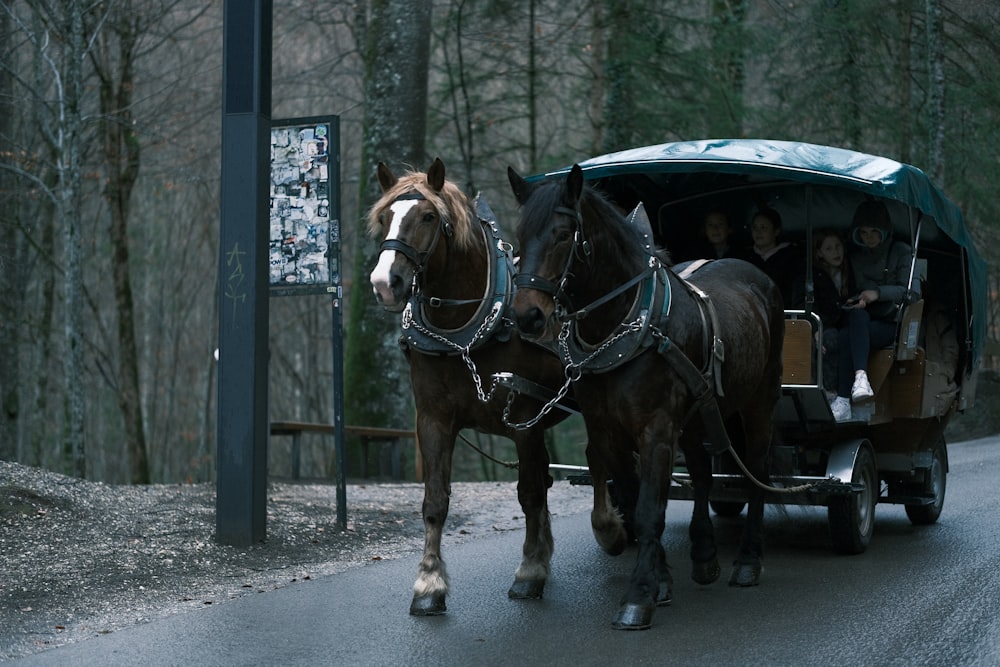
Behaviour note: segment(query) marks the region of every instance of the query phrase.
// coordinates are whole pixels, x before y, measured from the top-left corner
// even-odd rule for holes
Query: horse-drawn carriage
[[[870,540],[876,503],[902,503],[913,524],[932,524],[942,511],[949,462],[943,431],[951,416],[972,406],[985,331],[985,267],[957,209],[919,169],[888,159],[836,148],[780,141],[729,140],[670,143],[596,157],[579,164],[586,181],[600,190],[626,212],[641,203],[650,215],[655,240],[678,258],[692,258],[705,213],[722,209],[734,223],[737,242],[753,243],[738,235],[757,209],[765,206],[780,212],[784,240],[792,240],[801,251],[803,307],[786,309],[781,396],[777,405],[770,469],[771,484],[782,491],[767,493],[768,502],[827,506],[834,549],[851,554],[863,551]],[[813,310],[813,233],[821,228],[848,231],[856,206],[867,198],[884,202],[889,210],[895,237],[911,247],[910,294],[898,310],[895,344],[872,353],[868,371],[875,399],[854,409],[851,420],[836,422],[825,390],[822,323]],[[711,505],[719,515],[736,515],[746,502],[746,478],[729,456],[715,456]],[[693,494],[683,467],[677,469],[670,497],[690,500]],[[570,169],[545,174],[536,180],[563,179]]]
[[[370,277],[375,295],[387,310],[402,313],[400,343],[409,359],[425,479],[423,511],[426,539],[410,609],[412,615],[444,614],[449,587],[440,545],[448,513],[452,450],[462,427],[510,436],[519,450],[518,495],[525,517],[525,543],[509,597],[540,598],[549,575],[553,544],[546,495],[551,478],[541,431],[562,420],[570,392],[587,425],[587,460],[595,495],[591,522],[596,540],[609,554],[620,554],[634,540],[638,559],[613,625],[628,630],[650,628],[655,607],[670,603],[672,580],[661,541],[667,498],[694,499],[690,528],[692,579],[710,585],[721,573],[709,508],[726,515],[749,509],[729,584],[741,587],[757,585],[761,573],[763,504],[767,502],[827,505],[835,548],[852,554],[866,549],[877,502],[903,503],[913,523],[932,523],[942,511],[948,462],[943,430],[954,413],[972,406],[985,331],[985,269],[955,207],[917,169],[878,157],[806,144],[747,140],[667,144],[597,157],[567,169],[526,179],[509,169],[511,188],[522,209],[518,230],[520,265],[515,276],[512,253],[489,209],[445,179],[444,163],[398,177],[382,164],[377,175],[384,194],[369,213],[369,231],[382,242],[379,260]],[[813,230],[846,227],[856,206],[868,197],[886,203],[894,230],[911,248],[908,277],[911,298],[902,299],[894,346],[876,351],[868,368],[874,400],[846,421],[836,421],[823,385],[822,321],[814,315],[810,262]],[[785,309],[779,286],[751,263],[731,259],[673,265],[661,247],[680,256],[697,243],[696,230],[707,209],[720,207],[741,224],[761,205],[781,212],[784,233],[803,247],[803,308]]]

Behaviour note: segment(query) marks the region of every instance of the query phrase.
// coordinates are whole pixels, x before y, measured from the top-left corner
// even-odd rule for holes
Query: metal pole
[[[216,541],[242,547],[263,540],[266,534],[268,304],[268,221],[270,138],[272,0],[224,0],[224,39],[220,257],[219,361],[217,415],[217,470]]]
[[[343,413],[344,408],[343,318],[342,313],[343,299],[341,265],[341,217],[340,130],[339,117],[335,117],[330,124],[329,196],[330,228],[329,258],[331,285],[328,289],[331,295],[333,382],[333,412],[335,436],[336,482],[336,502],[338,527],[345,531],[347,527],[346,466]]]

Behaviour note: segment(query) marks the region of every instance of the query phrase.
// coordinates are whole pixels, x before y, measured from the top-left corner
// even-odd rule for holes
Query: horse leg
[[[763,548],[763,520],[765,491],[749,480],[745,480],[749,490],[748,494],[747,519],[745,523],[740,545],[729,582],[730,586],[748,587],[758,585],[762,570]],[[746,435],[744,462],[755,478],[765,484],[769,482],[768,466],[768,454],[771,436],[771,406],[754,406],[743,413],[744,431]]]
[[[539,426],[526,431],[522,431],[514,436],[519,458],[517,494],[520,504],[525,516],[525,539],[522,552],[522,560],[515,573],[514,582],[508,592],[509,597],[515,599],[542,599],[545,584],[550,573],[550,564],[554,546],[551,528],[550,515],[547,504],[547,492],[553,481],[548,472],[549,459],[544,440],[544,432]]]
[[[439,615],[446,612],[446,598],[449,586],[447,571],[441,553],[441,543],[443,528],[448,515],[450,499],[450,479],[452,455],[456,434],[418,413],[417,423],[418,439],[424,466],[425,489],[422,512],[425,534],[423,554],[418,569],[418,576],[413,588],[414,592],[409,614],[418,616]]]
[[[615,485],[617,503],[613,500],[608,484],[608,473],[609,467],[605,458],[601,456],[592,437],[585,448],[594,491],[594,508],[591,515],[592,531],[599,546],[607,553],[613,556],[621,555],[629,541],[629,534],[622,513],[623,508],[630,516],[634,515],[634,489],[637,484],[623,471],[610,482]]]
[[[709,500],[712,484],[711,460],[701,443],[701,436],[693,428],[690,436],[685,432],[684,443],[685,458],[694,489],[694,502],[689,530],[689,536],[691,541],[690,554],[692,565],[691,577],[697,584],[706,585],[716,582],[721,573],[713,525],[709,514]]]
[[[663,443],[650,448],[650,455],[642,457],[638,497],[636,505],[635,524],[638,551],[636,563],[628,587],[612,627],[624,630],[642,630],[651,627],[655,607],[669,604],[672,597],[672,580],[661,540],[665,524],[665,516],[670,478],[673,466],[673,448]]]

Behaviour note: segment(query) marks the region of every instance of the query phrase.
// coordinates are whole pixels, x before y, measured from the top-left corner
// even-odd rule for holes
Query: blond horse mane
[[[463,249],[468,248],[473,242],[474,238],[468,197],[452,182],[446,179],[440,192],[436,192],[428,185],[426,174],[414,171],[408,171],[398,179],[395,185],[383,193],[382,197],[373,205],[367,216],[367,229],[369,236],[376,237],[382,229],[379,220],[380,213],[400,196],[412,192],[418,192],[435,207],[443,223],[450,223],[453,230],[453,238],[456,246]]]

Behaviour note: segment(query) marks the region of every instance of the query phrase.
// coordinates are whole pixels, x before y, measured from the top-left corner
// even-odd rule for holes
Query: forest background
[[[960,207],[990,267],[997,261],[1000,200],[1000,5],[974,0],[372,0],[346,3],[288,0],[273,5],[273,119],[337,114],[341,125],[341,209],[345,299],[346,424],[411,427],[412,417],[405,364],[396,344],[398,320],[375,306],[366,278],[377,249],[362,233],[362,217],[374,198],[374,164],[423,169],[438,155],[452,177],[469,193],[482,192],[497,213],[508,239],[517,214],[505,175],[507,165],[529,174],[625,148],[686,139],[752,137],[830,144],[886,156],[923,168]],[[209,481],[215,477],[215,398],[218,296],[223,3],[185,0],[0,0],[0,458],[113,483]],[[270,298],[269,418],[329,422],[332,418],[331,308],[327,296]],[[553,459],[582,464],[584,436],[577,417],[548,434]],[[455,470],[458,479],[509,478],[511,474],[460,446]],[[303,474],[330,477],[333,442],[306,440]],[[997,275],[990,273],[989,359],[997,337]],[[271,439],[271,470],[288,470],[288,444]],[[513,455],[505,440],[467,434],[501,459]],[[358,471],[359,448],[352,442],[349,475]],[[393,448],[412,470],[413,449]]]

